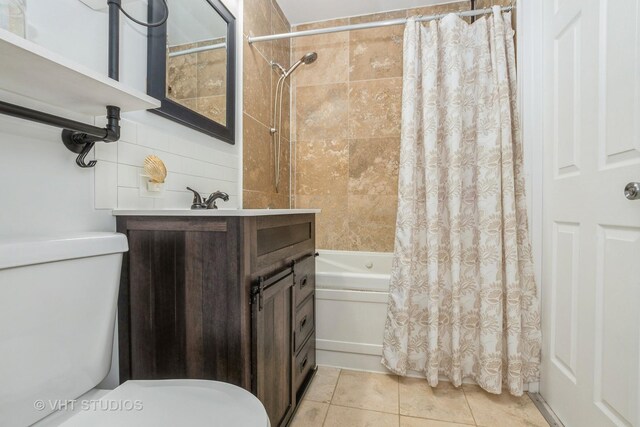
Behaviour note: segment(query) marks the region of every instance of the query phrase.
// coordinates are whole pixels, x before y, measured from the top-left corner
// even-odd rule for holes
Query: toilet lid
[[[81,408],[81,412],[64,422],[61,426],[68,427],[114,427],[142,427],[181,426],[226,427],[230,426],[269,427],[269,421],[264,407],[256,397],[244,389],[226,383],[202,380],[152,380],[150,381],[128,381],[98,400],[91,401],[79,401],[74,405]]]

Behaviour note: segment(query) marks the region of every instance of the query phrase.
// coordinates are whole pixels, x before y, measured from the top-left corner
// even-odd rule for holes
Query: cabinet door
[[[121,381],[132,379],[167,379],[186,378],[218,380],[249,388],[249,354],[242,355],[242,318],[247,312],[240,309],[247,304],[239,284],[237,233],[233,222],[174,220],[129,221],[127,231],[130,248],[124,269],[119,306],[120,312],[120,347]]]
[[[253,319],[252,335],[253,339],[254,381],[254,391],[265,407],[273,427],[284,425],[290,416],[293,408],[292,348],[293,302],[293,273],[289,270],[279,274],[271,280],[262,283],[262,292],[255,294],[252,307]]]

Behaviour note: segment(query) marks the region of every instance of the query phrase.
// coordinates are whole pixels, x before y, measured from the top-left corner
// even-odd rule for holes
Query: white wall
[[[232,196],[229,206],[241,206],[242,101],[242,57],[240,53],[237,66],[236,146],[230,145],[147,112],[123,114],[123,141],[109,146],[101,143],[96,156],[101,159],[96,169],[80,169],[74,164],[75,155],[64,148],[60,138],[60,130],[5,116],[0,116],[0,237],[30,234],[58,234],[71,231],[115,231],[115,220],[107,208],[114,204],[126,207],[181,206],[187,208],[190,202],[189,193],[174,191],[189,183],[204,192],[222,189]],[[107,63],[108,13],[93,11],[78,0],[28,0],[28,39],[106,75]],[[137,27],[122,16],[121,23],[121,82],[146,92],[146,29]],[[139,192],[131,179],[141,154],[153,152],[166,160],[170,171],[167,192],[164,199],[149,199]],[[222,0],[236,18],[238,41],[242,33],[242,0]],[[136,1],[125,6],[135,17],[146,17],[146,3]],[[39,106],[50,112],[62,113],[72,119],[92,122],[93,118],[71,114],[49,106]],[[117,384],[116,367],[103,385],[112,386]],[[15,103],[16,96],[0,92],[0,99]],[[23,104],[34,108],[33,101],[23,100]],[[96,200],[94,187],[99,190]]]
[[[104,188],[103,178],[113,180],[113,174],[106,178],[102,173],[108,165],[103,161],[102,168],[83,170],[74,165],[74,154],[65,149],[60,140],[60,130],[31,123],[18,119],[0,116],[0,235],[58,233],[68,231],[115,230],[115,221],[108,211],[95,210],[94,185],[100,190]],[[220,187],[232,195],[230,206],[241,206],[241,113],[238,107],[236,146],[230,145],[147,112],[127,113],[123,114],[127,142],[151,145],[167,154],[167,164],[171,154],[188,159],[205,159],[196,169],[189,163],[174,165],[173,169],[185,167],[192,173],[175,179],[171,189],[178,189],[178,184],[192,183],[204,192]],[[29,0],[27,9],[29,39],[82,64],[106,74],[107,64],[108,14],[104,11],[93,11],[78,0]],[[146,30],[136,26],[122,16],[121,23],[121,82],[146,92]],[[132,191],[117,187],[115,200],[126,201],[126,207],[152,207],[154,199],[131,198]],[[190,203],[188,192],[181,195],[169,194],[165,202],[155,201],[155,205]],[[146,2],[136,1],[125,6],[136,17],[146,17]],[[225,4],[236,17],[241,32],[241,0],[224,0]],[[70,118],[90,122],[93,118],[69,114]],[[111,168],[117,167],[118,157],[111,157]],[[241,95],[241,73],[237,76],[239,95]],[[99,207],[108,207],[103,198],[97,202]],[[97,171],[99,180],[94,184],[94,175]],[[120,151],[116,145],[107,149]],[[108,200],[113,201],[113,195],[107,195]],[[216,181],[212,177],[225,177]],[[0,93],[0,99],[8,98]]]

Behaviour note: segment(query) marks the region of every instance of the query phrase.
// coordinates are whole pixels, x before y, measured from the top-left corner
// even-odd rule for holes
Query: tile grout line
[[[329,406],[334,406],[336,407],[350,409],[363,411],[370,412],[374,412],[379,414],[394,415],[398,415],[399,417],[399,414],[377,410],[358,407],[341,405],[337,404],[332,404]],[[430,419],[432,421],[440,421],[442,420],[438,420]],[[425,418],[420,418],[423,419],[427,419]]]
[[[418,420],[435,421],[441,423],[450,424],[461,425],[471,427],[478,427],[475,423],[473,424],[467,424],[466,422],[454,421],[445,420],[433,418],[429,418],[421,417],[413,415],[408,415],[402,414],[401,416]]]
[[[463,385],[461,384],[460,388],[461,387],[465,400],[466,403],[470,413],[471,413],[473,421],[474,421],[474,425],[478,425],[474,414],[468,399]]]
[[[401,420],[400,403],[400,398],[401,400],[400,393],[400,377],[396,375],[397,381],[398,390],[397,388],[398,400],[398,426],[400,427]]]
[[[307,84],[297,85],[298,88],[309,88],[321,86],[337,85],[342,84],[348,84],[351,82],[357,83],[366,82],[376,82],[382,80],[398,80],[398,79],[402,80],[404,76],[392,76],[390,77],[383,77],[367,79],[353,79],[349,78],[345,81],[327,82],[312,84]]]
[[[343,369],[339,369],[338,377],[337,377],[329,402],[322,424],[322,426],[324,426],[328,417],[329,410],[331,409],[333,398],[335,394],[339,380],[341,376]]]
[[[247,116],[255,121],[260,125],[263,127],[267,128],[268,131],[270,128],[270,126],[263,123],[263,122],[252,115],[245,111],[243,111],[243,114],[247,115]]]
[[[337,379],[333,389],[329,403],[332,404],[333,400],[333,398],[335,394],[339,380],[342,374],[343,370],[344,369],[340,368],[339,371]]]
[[[423,420],[427,420],[440,422],[447,423],[458,424],[472,426],[477,426],[475,419],[471,410],[470,406],[467,401],[464,391],[461,386],[461,392],[462,392],[468,407],[469,411],[472,415],[473,420],[473,424],[467,424],[466,422],[458,421],[454,421],[442,419],[428,417],[424,417],[415,415],[403,414],[399,415],[403,416]],[[424,379],[425,382],[427,378],[417,378],[420,379]],[[427,384],[431,389],[435,388]],[[415,378],[413,377],[405,377],[408,378]],[[400,376],[399,379],[400,381]],[[400,396],[399,399],[400,401]],[[400,414],[400,409],[399,412]]]

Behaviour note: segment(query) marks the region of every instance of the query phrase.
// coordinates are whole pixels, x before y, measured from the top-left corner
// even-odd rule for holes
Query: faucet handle
[[[207,209],[207,204],[203,203],[202,196],[196,191],[189,187],[186,187],[186,189],[192,192],[193,192],[194,197],[192,202],[191,209]]]

